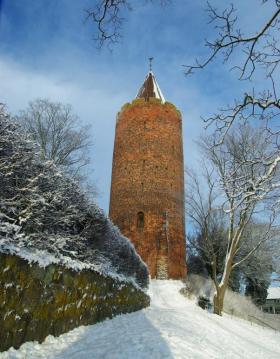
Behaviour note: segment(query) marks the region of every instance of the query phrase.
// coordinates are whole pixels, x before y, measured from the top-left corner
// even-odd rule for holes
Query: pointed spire
[[[150,69],[148,74],[147,75],[143,84],[137,94],[136,98],[143,98],[147,101],[151,98],[155,98],[160,99],[163,104],[165,101],[164,97],[160,89],[158,84],[152,71],[152,63],[153,57],[149,58],[150,66],[149,64]]]

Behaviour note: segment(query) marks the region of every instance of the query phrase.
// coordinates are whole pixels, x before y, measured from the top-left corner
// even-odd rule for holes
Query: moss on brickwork
[[[149,98],[149,101],[147,101],[143,98],[135,98],[131,103],[127,103],[123,105],[120,112],[118,113],[117,118],[119,117],[120,113],[124,111],[132,108],[136,106],[139,107],[148,107],[156,104],[164,107],[167,109],[171,109],[176,111],[179,116],[181,117],[181,113],[179,109],[173,104],[169,102],[162,103],[160,99],[154,98]]]
[[[41,342],[50,334],[56,336],[66,332],[78,326],[92,324],[122,313],[127,313],[139,310],[149,305],[149,297],[142,291],[128,283],[105,276],[90,270],[84,270],[80,272],[76,272],[58,265],[50,265],[43,269],[37,264],[30,265],[27,261],[14,255],[0,254],[0,351],[6,350],[11,346],[18,348],[23,342],[35,340]]]
[[[138,105],[142,106],[140,105],[148,106],[154,104],[164,105],[161,100],[156,98],[150,97],[148,101],[143,98],[138,98],[134,99],[131,103],[131,105]]]
[[[179,116],[181,117],[182,115],[181,116],[181,111],[173,104],[169,102],[165,102],[164,105],[165,106],[171,108],[176,111]]]

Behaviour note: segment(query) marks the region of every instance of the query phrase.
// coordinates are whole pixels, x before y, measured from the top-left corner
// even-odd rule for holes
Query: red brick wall
[[[112,174],[110,209],[109,215],[113,221],[121,230],[124,235],[131,239],[139,253],[148,266],[152,277],[159,276],[159,269],[165,262],[169,278],[182,278],[186,274],[185,251],[184,206],[184,182],[182,136],[182,126],[180,112],[170,103],[161,104],[158,100],[152,99],[148,102],[142,99],[137,99],[131,104],[125,105],[117,117]],[[144,213],[144,226],[139,228],[137,224],[137,215],[140,211]]]

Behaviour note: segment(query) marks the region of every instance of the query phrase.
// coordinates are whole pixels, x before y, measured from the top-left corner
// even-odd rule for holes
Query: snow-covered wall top
[[[129,241],[125,238],[119,235],[118,229],[115,228],[116,233],[111,233],[111,240],[116,242],[112,244],[108,243],[108,239],[104,239],[103,248],[97,248],[96,243],[89,241],[84,238],[62,237],[58,235],[31,241],[27,238],[19,234],[15,234],[11,239],[9,236],[3,236],[3,231],[8,229],[0,223],[0,230],[2,234],[0,237],[0,253],[16,255],[26,260],[30,263],[37,263],[41,267],[45,268],[51,264],[60,264],[75,271],[81,271],[85,269],[89,269],[109,277],[125,282],[133,284],[135,287],[140,288],[146,287],[146,281],[142,279],[146,278],[147,269],[145,264],[137,254]],[[121,266],[126,266],[126,270],[122,270]],[[111,257],[115,256],[115,260]],[[120,262],[125,261],[125,264]]]

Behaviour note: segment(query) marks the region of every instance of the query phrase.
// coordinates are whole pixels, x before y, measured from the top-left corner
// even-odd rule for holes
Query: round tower
[[[185,244],[184,201],[184,179],[182,133],[182,122],[181,115],[174,105],[165,101],[161,91],[152,72],[150,70],[135,100],[123,106],[117,117],[116,123],[109,216],[122,232],[126,236],[134,243],[137,251],[147,264],[152,278],[182,278],[186,275]]]

